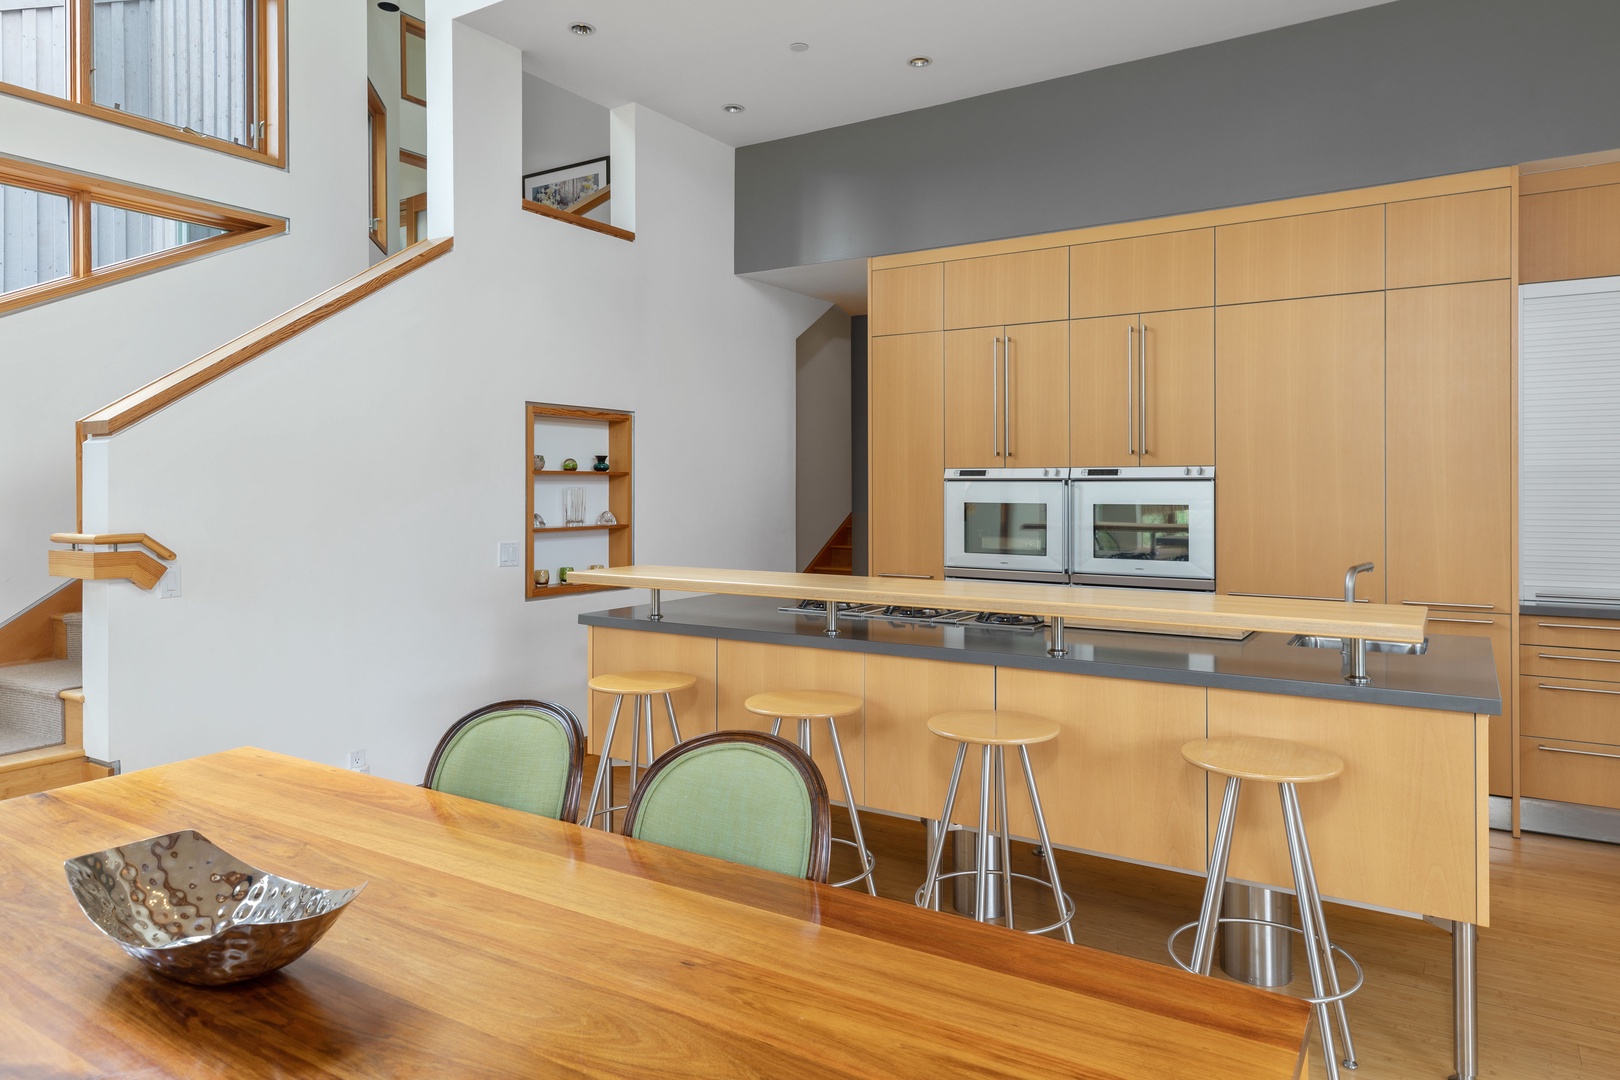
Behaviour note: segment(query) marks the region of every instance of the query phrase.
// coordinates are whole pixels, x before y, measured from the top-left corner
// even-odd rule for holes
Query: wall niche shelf
[[[526,475],[525,527],[531,536],[525,560],[525,598],[542,599],[606,590],[611,587],[558,582],[561,566],[582,570],[592,565],[619,566],[633,565],[633,413],[592,407],[527,402],[526,407],[525,471]],[[564,518],[564,490],[576,486],[584,489],[586,525],[549,525]],[[558,463],[569,456],[588,464],[577,470],[532,468],[536,453]],[[599,472],[588,466],[593,456],[606,453],[611,469]],[[594,523],[603,510],[610,510],[618,522],[610,526]],[[552,580],[543,586],[534,583],[535,570],[549,570]],[[532,526],[537,509],[548,525]],[[598,478],[602,483],[586,483],[585,478]]]

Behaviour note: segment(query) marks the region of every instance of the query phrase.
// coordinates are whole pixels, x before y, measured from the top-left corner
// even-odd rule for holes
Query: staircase
[[[847,517],[805,569],[805,573],[817,573],[847,575],[852,575],[853,515]]]
[[[69,612],[52,615],[53,657],[0,667],[0,799],[30,793],[106,775],[109,770],[88,763],[82,748],[83,699],[81,663],[82,613]]]

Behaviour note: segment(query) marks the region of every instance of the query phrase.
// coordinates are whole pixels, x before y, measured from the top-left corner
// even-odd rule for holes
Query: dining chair
[[[570,822],[577,816],[582,786],[585,740],[581,723],[571,711],[559,705],[531,700],[506,700],[478,708],[450,725],[428,763],[424,787]]]
[[[629,801],[622,832],[634,838],[823,883],[827,881],[831,847],[830,803],[825,781],[812,759],[793,743],[773,735],[745,730],[724,730],[688,739],[656,759]]]

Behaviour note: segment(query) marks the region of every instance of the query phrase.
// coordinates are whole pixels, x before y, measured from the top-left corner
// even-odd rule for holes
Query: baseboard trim
[[[1548,800],[1521,798],[1521,830],[1605,843],[1620,844],[1620,810]],[[1506,830],[1511,826],[1511,799],[1493,795],[1489,800],[1490,828]]]

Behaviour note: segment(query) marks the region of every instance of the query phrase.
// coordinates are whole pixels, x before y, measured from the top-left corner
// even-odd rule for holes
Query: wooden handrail
[[[144,590],[151,590],[169,569],[143,550],[107,551],[94,551],[53,549],[48,552],[48,572],[49,576],[87,580],[128,580]]]
[[[126,544],[137,544],[146,548],[161,559],[172,561],[177,558],[176,553],[144,533],[88,534],[76,533],[57,533],[50,535],[51,542],[60,544],[108,546]]]
[[[79,424],[81,437],[110,435],[131,426],[265,352],[277,346],[451,250],[452,236],[418,243],[382,261],[321,294],[84,418]]]
[[[556,209],[524,198],[521,203],[523,210],[621,239],[633,242],[635,238],[634,232],[582,217],[575,213]]]
[[[611,185],[608,185],[586,196],[567,208],[567,212],[576,215],[583,215],[593,210],[611,198]]]

